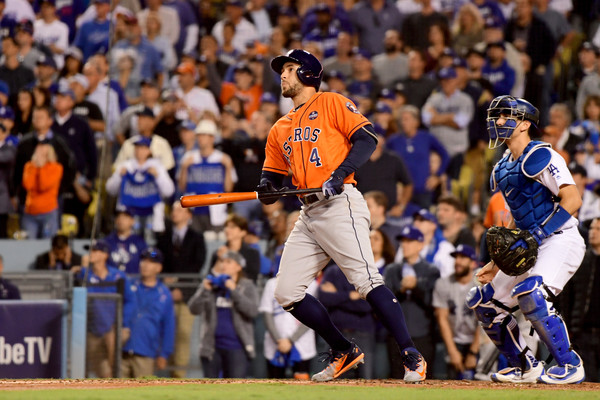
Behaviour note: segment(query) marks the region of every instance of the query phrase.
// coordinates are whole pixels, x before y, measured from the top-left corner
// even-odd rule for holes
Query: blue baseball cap
[[[57,66],[53,58],[54,57],[48,57],[44,55],[43,55],[39,57],[36,63],[36,65],[41,66],[39,65],[45,66],[49,66],[55,69],[57,69]]]
[[[8,96],[10,95],[10,90],[9,86],[6,81],[0,80],[0,93],[5,95]]]
[[[133,211],[128,207],[124,205],[120,204],[116,207],[115,211],[115,215],[124,214],[133,217],[134,215]]]
[[[140,136],[134,141],[134,145],[139,146],[143,146],[150,147],[152,140],[152,139],[147,137],[141,136]]]
[[[145,116],[149,117],[154,118],[154,113],[152,109],[146,106],[144,106],[144,107],[137,111],[136,114],[136,115],[141,116]]]
[[[458,255],[462,255],[476,261],[478,260],[475,250],[470,246],[465,244],[459,244],[454,251],[449,254],[453,257],[455,257]]]
[[[277,104],[278,102],[276,97],[273,93],[269,92],[264,92],[260,100],[261,103],[268,103]]]
[[[385,130],[384,129],[380,124],[374,123],[372,124],[375,132],[378,136],[383,137],[385,138],[386,134]]]
[[[437,220],[434,214],[433,214],[428,210],[424,208],[423,208],[413,214],[413,219],[417,219],[418,218],[432,222],[433,222],[437,224]]]
[[[3,119],[7,119],[14,120],[15,116],[14,112],[10,106],[2,106],[4,107],[0,107],[0,118]]]
[[[387,89],[389,88],[383,88],[379,94],[379,97],[382,98],[390,100],[392,100],[396,98],[396,95],[393,90]]]
[[[67,96],[71,97],[73,101],[76,101],[76,97],[73,90],[69,87],[65,85],[59,85],[59,87],[56,93],[58,95]]]
[[[440,69],[438,72],[438,77],[440,80],[457,78],[456,77],[457,75],[455,69],[451,67],[447,67]]]
[[[411,240],[415,240],[421,242],[425,241],[424,240],[424,236],[422,232],[418,229],[412,225],[409,225],[404,227],[401,232],[396,238],[398,240],[406,239]]]
[[[454,58],[453,59],[452,66],[455,68],[468,68],[468,66],[467,62],[464,58],[460,57],[456,57]]]
[[[91,251],[98,250],[106,253],[110,253],[110,248],[109,243],[102,239],[96,239],[91,245],[91,247],[89,244],[84,246],[84,249],[89,250],[93,250]]]
[[[344,81],[345,81],[345,76],[342,71],[336,70],[332,70],[328,72],[325,75],[324,79],[327,81],[330,79],[338,79]]]
[[[391,108],[387,103],[380,101],[376,103],[375,112],[378,113],[392,113],[392,109]]]
[[[357,47],[355,47],[352,49],[352,53],[353,57],[358,58],[363,58],[369,60],[371,59],[371,53],[367,50]]]
[[[142,251],[140,255],[140,259],[145,259],[162,264],[164,259],[162,252],[157,248],[152,246],[151,246]]]
[[[183,120],[178,127],[179,130],[188,130],[195,131],[196,127],[196,125],[193,121],[189,120]]]

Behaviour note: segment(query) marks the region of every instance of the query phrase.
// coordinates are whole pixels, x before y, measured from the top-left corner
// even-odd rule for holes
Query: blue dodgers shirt
[[[231,298],[226,294],[217,297],[217,323],[215,331],[215,347],[221,349],[236,350],[245,348],[238,337],[233,324],[232,312],[233,302]]]

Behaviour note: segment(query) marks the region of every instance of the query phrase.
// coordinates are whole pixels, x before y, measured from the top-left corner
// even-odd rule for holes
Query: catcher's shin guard
[[[521,336],[516,319],[510,314],[503,315],[499,310],[499,304],[494,304],[493,299],[494,289],[489,283],[481,287],[475,287],[470,290],[466,302],[468,307],[474,310],[475,314],[484,330],[491,340],[497,347],[500,352],[505,356],[512,367],[517,367],[525,371],[530,369],[535,358],[525,356],[529,350]]]
[[[563,366],[567,364],[575,365],[579,365],[579,357],[571,348],[566,325],[560,316],[556,314],[555,310],[551,303],[547,299],[542,277],[538,276],[531,276],[518,284],[513,288],[512,297],[516,297],[520,307],[526,319],[530,321],[533,327],[559,365]]]

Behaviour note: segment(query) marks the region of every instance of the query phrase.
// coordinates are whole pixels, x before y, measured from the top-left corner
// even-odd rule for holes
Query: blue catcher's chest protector
[[[527,176],[524,171],[528,171],[530,176],[534,176],[531,172],[541,173],[549,164],[550,151],[547,149],[551,146],[543,142],[533,141],[528,144],[523,153],[517,160],[510,161],[511,155],[509,154],[499,161],[492,174],[491,184],[494,191],[497,186],[501,190],[508,205],[517,227],[521,229],[532,229],[542,224],[553,211],[556,206],[551,191],[539,182]],[[542,157],[532,157],[531,151],[538,151]],[[542,159],[536,162],[532,159]],[[522,165],[527,160],[527,166]]]

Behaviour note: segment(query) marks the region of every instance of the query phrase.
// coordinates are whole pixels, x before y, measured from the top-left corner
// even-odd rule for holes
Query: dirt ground
[[[0,391],[5,390],[65,389],[69,388],[82,389],[127,388],[146,386],[158,386],[200,384],[236,384],[259,383],[282,383],[292,385],[314,385],[318,384],[305,381],[283,380],[253,380],[231,379],[210,380],[196,379],[89,379],[82,380],[72,379],[55,379],[49,380],[38,379],[34,380],[0,380]],[[562,391],[600,391],[600,383],[585,383],[577,385],[548,385],[532,384],[524,385],[502,384],[480,381],[454,381],[428,380],[420,385],[434,388],[481,389],[485,388],[492,389],[499,389],[514,388],[535,390],[540,389]],[[403,386],[408,385],[398,380],[338,380],[330,383],[319,383],[319,385],[373,386]]]

